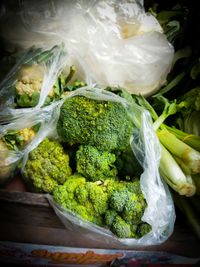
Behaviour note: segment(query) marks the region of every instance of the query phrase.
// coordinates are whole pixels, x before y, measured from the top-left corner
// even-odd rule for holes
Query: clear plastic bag
[[[152,226],[152,230],[141,238],[139,239],[135,239],[131,238],[123,239],[116,238],[113,233],[106,229],[84,220],[56,204],[51,196],[47,194],[47,197],[58,216],[67,228],[73,231],[82,231],[92,240],[104,238],[104,242],[111,245],[119,244],[134,247],[146,245],[154,245],[164,242],[172,233],[175,219],[175,215],[173,203],[168,187],[164,184],[160,177],[159,172],[160,146],[152,127],[152,122],[149,113],[145,111],[133,103],[129,104],[126,100],[110,92],[93,87],[85,87],[76,90],[67,97],[71,97],[79,95],[96,100],[113,101],[121,103],[127,108],[135,126],[135,129],[130,141],[133,152],[142,165],[144,169],[140,179],[141,188],[147,202],[147,207],[145,210],[142,220],[148,223]]]
[[[51,104],[51,106],[44,106],[45,101],[57,78],[65,63],[65,56],[63,53],[63,46],[61,45],[48,50],[32,48],[27,51],[23,52],[16,63],[1,83],[0,98],[0,175],[1,183],[7,182],[11,178],[14,176],[15,170],[21,161],[25,159],[27,154],[43,140],[46,134],[54,130],[52,125],[53,121],[53,114],[58,109],[54,108],[59,105],[59,101]],[[23,75],[28,77],[28,73],[35,76],[35,71],[30,69],[33,66],[40,66],[43,74],[38,101],[34,107],[16,108],[15,97],[15,89],[17,78],[21,79],[19,72],[25,65],[29,68],[25,69]],[[25,135],[25,139],[30,138],[23,146],[15,145],[16,138],[20,139]],[[37,131],[33,131],[33,127],[38,128]]]
[[[126,88],[131,92],[146,95],[152,94],[164,84],[172,62],[174,50],[162,32],[162,29],[155,17],[145,12],[143,6],[143,1],[135,0],[129,1],[125,0],[121,1],[116,1],[112,0],[106,1],[101,0],[91,1],[84,0],[68,1],[42,1],[39,6],[36,1],[20,1],[20,5],[16,7],[14,13],[8,5],[4,5],[2,9],[0,34],[7,42],[21,48],[27,48],[34,44],[40,47],[47,44],[54,45],[60,42],[64,42],[70,55],[69,65],[76,64],[83,78],[87,83],[94,82],[99,84],[99,86],[104,86],[108,84],[113,86],[118,85]]]
[[[21,107],[17,112],[16,104],[15,102],[17,86],[21,85],[20,94],[25,92],[24,86],[30,83],[30,87],[27,91],[29,92],[30,90],[34,91],[34,87],[39,86],[37,91],[39,96],[34,106],[33,104],[35,110],[39,109],[40,107],[44,105],[46,98],[52,89],[56,79],[62,70],[65,63],[65,57],[63,54],[64,50],[62,45],[56,45],[52,49],[42,48],[35,48],[33,47],[22,53],[22,54],[18,59],[16,63],[7,74],[5,78],[1,81],[0,86],[0,110],[1,120],[5,123],[5,117],[7,113],[11,115],[15,113],[15,115],[21,112],[24,113],[23,109]],[[32,109],[26,109],[26,112],[32,112]],[[40,82],[39,85],[32,83],[38,81]]]
[[[160,148],[156,135],[153,130],[149,113],[134,104],[130,104],[124,99],[108,91],[100,89],[106,86],[122,86],[129,89],[129,91],[146,95],[156,90],[164,82],[172,61],[173,49],[162,33],[160,26],[154,17],[145,13],[141,1],[85,1],[42,1],[39,7],[31,1],[22,1],[14,15],[5,4],[1,17],[2,23],[1,35],[11,43],[23,48],[35,45],[43,47],[54,45],[61,41],[65,43],[68,56],[63,56],[61,48],[55,48],[50,64],[43,64],[45,70],[44,73],[42,87],[37,105],[31,108],[14,109],[13,86],[16,82],[15,75],[21,66],[37,57],[31,50],[23,57],[2,82],[0,113],[1,123],[0,134],[4,134],[10,129],[18,129],[40,123],[40,129],[32,140],[20,153],[22,175],[30,152],[35,148],[47,137],[57,138],[56,126],[61,106],[65,99],[73,96],[80,95],[96,100],[113,101],[119,102],[127,108],[135,126],[130,143],[134,153],[144,170],[140,178],[141,189],[147,202],[147,205],[142,220],[152,225],[152,230],[140,239],[118,239],[108,230],[83,220],[57,205],[49,194],[47,196],[56,213],[67,228],[73,231],[85,232],[88,238],[98,241],[103,238],[106,243],[112,245],[126,245],[130,247],[159,244],[163,242],[172,234],[175,218],[173,202],[168,188],[161,179],[159,173]],[[72,92],[63,98],[44,106],[45,101],[58,75],[66,63],[69,66],[75,64],[78,68],[80,75],[88,85]],[[8,30],[12,26],[12,33]],[[94,87],[94,82],[99,85]]]
[[[150,232],[139,239],[121,239],[117,238],[108,230],[85,221],[69,211],[64,210],[55,203],[50,195],[47,196],[56,213],[66,226],[68,228],[72,230],[86,231],[88,238],[96,239],[104,237],[105,242],[111,245],[118,244],[126,245],[132,247],[136,246],[158,244],[163,242],[170,236],[173,231],[175,216],[173,202],[167,187],[161,180],[158,171],[160,155],[160,149],[158,140],[152,128],[152,123],[149,113],[145,111],[135,104],[129,102],[123,98],[111,92],[104,90],[92,85],[80,88],[63,96],[63,98],[53,102],[46,106],[43,105],[45,97],[54,83],[58,73],[58,69],[61,70],[60,58],[56,56],[49,67],[47,74],[44,79],[39,102],[35,107],[22,109],[15,109],[8,107],[1,111],[4,121],[0,128],[1,137],[11,130],[18,130],[26,127],[28,128],[34,125],[40,124],[39,129],[34,137],[19,153],[18,159],[22,160],[21,169],[22,175],[30,152],[35,148],[47,137],[57,138],[56,127],[60,112],[60,107],[66,99],[76,96],[84,96],[95,100],[112,101],[118,102],[125,106],[135,126],[133,134],[130,143],[136,157],[140,162],[144,169],[140,179],[142,191],[147,202],[147,207],[145,210],[142,220],[150,224],[153,228]],[[6,103],[9,103],[9,97],[6,97]],[[63,56],[61,63],[67,57]],[[6,81],[11,80],[12,74]]]

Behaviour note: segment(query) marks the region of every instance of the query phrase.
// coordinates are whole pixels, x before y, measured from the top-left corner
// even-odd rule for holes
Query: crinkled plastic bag
[[[36,124],[40,124],[39,130],[33,139],[20,153],[20,158],[22,161],[22,174],[30,152],[35,148],[47,137],[57,138],[56,127],[60,112],[60,108],[66,98],[80,95],[97,100],[110,101],[114,101],[119,102],[126,107],[129,115],[132,119],[135,126],[133,134],[130,143],[136,157],[142,165],[144,170],[140,178],[141,188],[147,203],[147,207],[145,210],[142,220],[148,223],[152,226],[152,230],[141,238],[137,239],[130,238],[126,239],[119,239],[111,232],[103,227],[99,227],[92,223],[86,221],[57,205],[49,194],[47,196],[56,213],[68,229],[85,234],[87,238],[97,241],[102,239],[111,246],[116,244],[121,245],[126,245],[130,247],[158,244],[163,242],[172,234],[175,218],[173,202],[167,186],[161,179],[159,173],[160,148],[158,140],[152,126],[152,122],[149,113],[138,106],[134,103],[130,103],[123,98],[111,92],[99,88],[91,84],[69,93],[62,99],[55,101],[47,106],[42,105],[44,100],[57,77],[58,71],[65,65],[59,63],[63,61],[63,57],[56,56],[48,68],[47,74],[44,79],[39,102],[34,108],[14,109],[9,106],[9,98],[5,93],[7,106],[1,112],[3,122],[0,128],[0,132],[2,135],[6,133],[11,129],[16,130],[26,127],[30,127]],[[9,74],[5,81],[12,81]]]
[[[109,0],[107,1],[103,0],[89,1],[85,0],[65,1],[61,0],[55,1],[35,1],[24,0],[20,1],[21,5],[11,9],[7,4],[2,7],[2,13],[1,17],[2,25],[0,29],[0,33],[8,43],[13,44],[21,48],[27,48],[34,44],[40,47],[49,44],[54,45],[58,42],[64,42],[70,55],[70,59],[69,63],[77,65],[84,80],[98,83],[101,87],[108,84],[113,86],[118,85],[126,88],[131,92],[146,95],[152,94],[164,84],[172,63],[174,51],[173,47],[169,44],[158,22],[154,16],[145,12],[143,5],[143,1],[135,0],[130,1],[126,0],[119,1]]]
[[[97,241],[103,239],[105,243],[112,245],[118,244],[132,246],[155,245],[163,242],[172,234],[175,218],[173,202],[168,188],[161,179],[159,173],[160,148],[158,140],[152,127],[152,122],[149,113],[133,103],[129,104],[126,100],[110,92],[94,87],[85,87],[76,90],[76,91],[66,97],[72,97],[78,95],[84,96],[95,100],[112,101],[119,102],[126,107],[135,125],[133,134],[130,143],[133,151],[136,157],[144,168],[144,170],[140,178],[141,188],[147,202],[147,207],[144,213],[142,220],[148,223],[152,226],[152,230],[141,238],[137,239],[130,238],[126,239],[120,239],[108,230],[86,221],[75,215],[71,212],[63,208],[56,204],[51,196],[47,194],[47,197],[58,216],[67,228],[77,232],[77,231],[84,232],[87,236],[89,238]]]
[[[46,53],[47,50],[32,48],[24,52],[16,63],[0,84],[0,162],[0,184],[2,184],[14,176],[15,170],[19,163],[26,158],[28,153],[40,143],[50,131],[55,131],[54,115],[53,115],[57,110],[56,108],[59,104],[59,102],[52,103],[51,106],[44,106],[45,99],[52,88],[55,81],[63,68],[65,61],[65,56],[63,53],[63,45],[53,47],[53,48]],[[37,105],[35,107],[25,108],[15,108],[15,95],[16,75],[24,64],[32,65],[41,63],[44,72],[40,95]],[[16,147],[9,148],[4,140],[7,135],[14,131],[19,131],[25,129],[30,129],[30,128],[39,125],[39,130],[36,132],[34,137],[22,148]],[[44,60],[44,59],[48,54],[48,59]]]

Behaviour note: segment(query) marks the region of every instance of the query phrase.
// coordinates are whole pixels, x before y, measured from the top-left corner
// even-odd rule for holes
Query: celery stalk
[[[200,152],[199,152],[194,149],[177,138],[174,134],[170,133],[167,129],[163,129],[158,131],[157,130],[158,137],[160,141],[170,152],[172,154],[177,157],[181,159],[186,166],[187,164],[188,169],[190,169],[192,175],[200,172]]]
[[[199,136],[192,134],[186,133],[178,129],[170,127],[165,125],[165,126],[169,132],[173,134],[179,139],[196,150],[200,152],[200,136]]]
[[[192,177],[184,174],[184,173],[178,164],[173,157],[166,148],[162,145],[161,146],[162,150],[160,164],[160,173],[163,178],[170,186],[172,188],[181,195],[190,196],[194,195],[196,191],[196,188],[191,178]]]

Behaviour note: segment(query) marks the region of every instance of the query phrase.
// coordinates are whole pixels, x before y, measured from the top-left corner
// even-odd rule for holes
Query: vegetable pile
[[[77,74],[77,67],[73,65],[67,66],[62,60],[66,56],[63,44],[46,50],[33,47],[24,54],[16,53],[2,59],[12,70],[1,83],[4,90],[0,90],[0,183],[4,183],[14,176],[16,171],[20,171],[30,191],[50,194],[56,205],[80,219],[111,231],[116,237],[124,239],[129,238],[139,239],[155,230],[145,216],[145,212],[153,208],[149,206],[147,200],[149,196],[144,189],[144,177],[147,164],[141,155],[146,153],[146,146],[141,146],[140,131],[144,126],[138,117],[138,109],[148,115],[160,151],[151,151],[160,154],[159,173],[162,179],[159,186],[163,187],[162,181],[168,184],[174,202],[186,216],[200,239],[199,203],[200,197],[200,128],[199,124],[200,104],[200,56],[196,41],[189,43],[187,39],[187,25],[192,8],[177,4],[169,10],[162,11],[165,6],[152,0],[146,8],[160,23],[165,33],[164,42],[172,56],[173,44],[175,51],[172,68],[164,83],[163,78],[166,74],[166,69],[163,74],[162,81],[153,86],[153,95],[146,97],[149,93],[138,94],[136,90],[127,89],[117,85],[107,84],[101,89],[89,84]],[[157,205],[159,201],[159,197],[163,193],[155,191],[155,196],[150,196]],[[139,143],[144,151],[138,151],[131,143]],[[103,92],[107,97],[106,99],[98,98],[98,92]],[[167,231],[167,226],[163,225],[163,232]],[[146,183],[152,187],[151,180]],[[139,87],[144,86],[140,80]],[[146,83],[148,90],[150,85]]]

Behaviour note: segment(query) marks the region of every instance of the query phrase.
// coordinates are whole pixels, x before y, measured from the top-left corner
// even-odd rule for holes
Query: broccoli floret
[[[74,97],[66,99],[61,107],[60,111],[60,115],[57,126],[57,130],[59,135],[64,141],[69,143],[70,145],[75,144],[87,144],[92,146],[96,146],[99,150],[108,151],[117,149],[118,150],[124,150],[128,147],[133,128],[132,121],[128,115],[126,108],[120,103],[114,102],[102,101],[90,99],[83,96],[74,96]]]
[[[138,225],[137,228],[137,232],[136,230],[138,237],[141,237],[150,232],[152,228],[151,225],[150,225],[147,223],[142,223]]]
[[[200,87],[196,87],[196,88],[190,90],[178,99],[179,104],[181,102],[182,102],[183,108],[182,112],[189,113],[192,111],[197,110],[195,111],[200,111]]]
[[[114,222],[116,217],[118,214],[115,210],[109,209],[105,212],[105,224],[110,227],[111,227]]]
[[[88,145],[81,145],[78,150],[76,154],[76,156],[77,172],[81,174],[85,177],[92,181],[104,180],[110,177],[116,177],[117,175],[117,170],[115,166],[114,167],[114,163],[116,159],[115,155],[107,151],[101,151],[99,150],[95,147]]]
[[[132,223],[136,224],[141,222],[141,219],[143,214],[146,207],[146,205],[145,201],[141,196],[134,193],[130,193],[128,196],[128,198],[124,206],[124,208],[122,214],[122,218],[128,223]]]
[[[54,200],[63,207],[68,209],[77,214],[83,218],[98,225],[103,226],[103,219],[102,215],[105,213],[108,208],[107,193],[103,191],[103,188],[99,184],[91,182],[87,182],[86,179],[78,174],[70,176],[64,184],[56,187],[53,193]]]
[[[129,192],[125,187],[124,189],[114,190],[110,197],[110,207],[117,212],[122,212],[127,201],[129,196]]]
[[[111,227],[112,232],[118,236],[120,238],[128,238],[132,237],[131,227],[130,224],[126,223],[121,217],[117,215],[115,218],[115,219]]]
[[[141,217],[143,214],[145,206],[144,203],[146,204],[143,196],[141,190],[138,190],[139,181],[131,182],[121,182],[113,179],[109,179],[103,182],[89,182],[79,174],[71,175],[64,184],[56,187],[53,193],[54,200],[63,207],[68,209],[83,218],[100,226],[108,227],[114,234],[120,238],[139,238],[144,231],[142,224]],[[131,216],[127,216],[126,212],[129,208]],[[143,204],[139,205],[141,201]]]
[[[134,238],[138,238],[137,231],[137,225],[133,225],[126,222],[115,210],[109,209],[108,209],[105,214],[105,224],[109,227],[111,231],[121,238],[130,238],[130,237]]]
[[[141,223],[141,219],[147,204],[145,200],[140,187],[140,183],[138,179],[136,179],[136,180],[132,182],[120,181],[111,181],[111,180],[104,182],[108,184],[106,185],[108,194],[109,202],[109,207],[113,210],[117,212],[123,219],[125,222],[131,225],[133,224],[137,224]]]
[[[30,152],[24,171],[24,175],[27,181],[33,184],[35,190],[41,192],[48,192],[48,193],[52,192],[55,187],[59,184],[63,184],[66,180],[71,174],[71,168],[69,165],[69,156],[64,150],[60,143],[54,140],[50,140],[47,138],[36,148]]]
[[[179,113],[177,117],[177,123],[180,129],[188,133],[193,134],[200,136],[199,115],[200,117],[200,87],[197,87],[190,90],[182,96],[178,98],[179,109]]]

